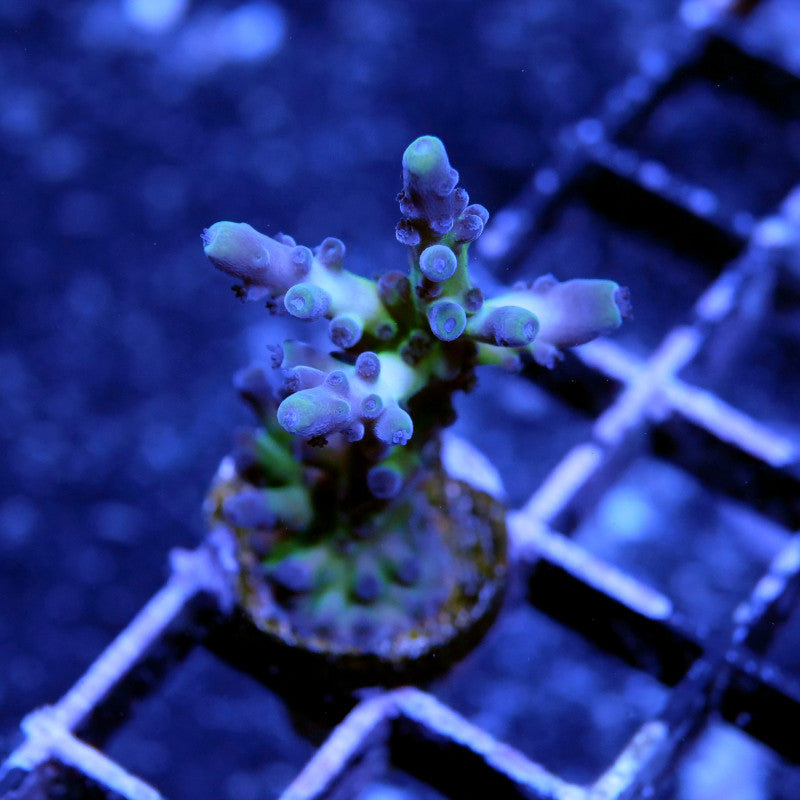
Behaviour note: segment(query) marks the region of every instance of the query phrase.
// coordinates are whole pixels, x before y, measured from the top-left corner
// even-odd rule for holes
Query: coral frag
[[[487,492],[447,475],[440,462],[440,431],[453,421],[452,394],[472,387],[478,365],[492,364],[514,369],[527,357],[552,367],[565,347],[577,346],[619,326],[630,310],[627,290],[608,280],[575,280],[559,283],[551,274],[490,298],[471,282],[468,266],[469,244],[481,235],[490,215],[482,205],[471,204],[439,138],[422,135],[407,148],[403,157],[403,188],[398,197],[402,215],[395,236],[409,251],[410,269],[386,272],[373,281],[344,269],[345,245],[331,237],[312,250],[281,234],[269,238],[246,223],[218,222],[203,232],[204,252],[215,266],[237,279],[234,289],[241,298],[263,301],[272,312],[307,321],[326,320],[329,349],[290,340],[272,350],[271,363],[255,364],[236,374],[235,386],[259,416],[259,429],[241,435],[231,461],[222,470],[209,498],[213,524],[231,532],[236,543],[240,602],[256,625],[287,644],[348,659],[373,659],[398,665],[451,645],[485,623],[497,606],[505,574],[505,537],[502,504]]]

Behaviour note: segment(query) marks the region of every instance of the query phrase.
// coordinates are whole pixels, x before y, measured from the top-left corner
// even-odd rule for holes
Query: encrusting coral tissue
[[[238,608],[256,628],[282,645],[359,676],[354,681],[387,682],[405,679],[411,667],[451,660],[474,642],[497,610],[506,576],[506,539],[503,504],[489,492],[449,473],[441,457],[441,431],[454,420],[453,394],[471,389],[479,365],[519,366],[526,357],[552,368],[564,349],[583,343],[619,326],[630,310],[627,290],[610,280],[557,280],[551,274],[489,298],[472,282],[468,266],[469,245],[480,236],[490,216],[484,206],[471,204],[439,138],[422,135],[403,154],[403,187],[398,199],[403,216],[395,233],[410,255],[410,269],[386,272],[373,281],[345,269],[345,244],[331,237],[312,250],[286,235],[266,236],[246,223],[218,222],[203,232],[204,252],[215,266],[238,280],[234,289],[241,298],[265,302],[270,312],[326,325],[330,344],[323,349],[293,339],[271,349],[271,361],[246,367],[235,376],[236,389],[258,414],[259,427],[240,436],[233,454],[222,465],[209,497],[209,517],[216,534],[222,531],[232,547]]]

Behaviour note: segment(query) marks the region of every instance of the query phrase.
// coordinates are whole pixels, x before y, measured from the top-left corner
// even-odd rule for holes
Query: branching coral
[[[563,348],[581,344],[617,327],[630,309],[626,290],[607,280],[574,280],[561,283],[549,275],[487,300],[469,278],[468,245],[480,236],[490,215],[482,205],[470,204],[439,138],[424,136],[411,143],[403,157],[403,188],[398,198],[404,217],[397,226],[397,239],[410,249],[410,275],[390,272],[373,281],[343,269],[345,245],[330,237],[312,251],[285,235],[265,236],[246,223],[218,222],[203,232],[204,251],[215,266],[242,281],[236,292],[248,299],[265,299],[269,308],[305,320],[327,319],[329,337],[336,350],[331,356],[288,342],[282,358],[276,365],[283,377],[276,420],[286,432],[318,444],[337,433],[343,441],[326,445],[341,448],[367,438],[371,457],[362,463],[397,460],[390,448],[408,444],[415,438],[413,421],[407,410],[418,393],[435,385],[441,404],[456,390],[470,387],[475,366],[482,363],[518,363],[520,353],[530,353],[538,362],[552,367]],[[446,414],[438,424],[429,422],[422,436],[415,434],[417,450],[450,415]]]
[[[316,606],[337,606],[328,589],[339,581],[347,585],[342,594],[364,607],[389,592],[388,584],[401,584],[414,570],[400,568],[392,551],[409,560],[409,542],[400,535],[381,541],[382,555],[346,541],[362,541],[395,524],[391,505],[406,502],[404,490],[437,461],[437,433],[455,419],[451,401],[455,391],[471,389],[478,365],[497,364],[512,368],[527,356],[550,368],[561,356],[561,349],[578,345],[619,326],[630,310],[627,290],[608,280],[572,280],[560,284],[551,274],[488,298],[469,276],[468,246],[480,236],[490,216],[483,206],[470,203],[440,139],[422,135],[403,154],[403,187],[398,199],[403,218],[397,225],[396,238],[409,249],[409,271],[388,271],[373,281],[345,269],[345,245],[331,237],[312,250],[286,235],[266,236],[245,223],[218,222],[203,232],[204,251],[213,264],[239,281],[233,289],[244,299],[265,301],[270,311],[306,321],[326,320],[330,352],[290,340],[274,351],[271,365],[254,366],[237,374],[236,386],[258,413],[262,428],[240,441],[234,458],[238,477],[217,500],[216,516],[237,530],[262,530],[267,538],[263,562],[273,583],[295,597],[311,592]],[[354,556],[334,568],[321,553],[326,549]]]

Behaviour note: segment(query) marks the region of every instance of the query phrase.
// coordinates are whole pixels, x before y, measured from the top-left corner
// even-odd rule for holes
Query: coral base
[[[236,598],[235,623],[247,640],[251,660],[255,654],[252,638],[260,639],[270,676],[338,691],[371,685],[389,685],[424,679],[444,670],[479,641],[500,606],[506,577],[506,535],[504,506],[488,494],[446,474],[442,467],[426,468],[388,508],[356,532],[335,532],[303,542],[297,533],[234,529],[220,523],[219,507],[227,495],[243,488],[239,478],[222,470],[209,497],[215,526],[212,540],[224,544]]]

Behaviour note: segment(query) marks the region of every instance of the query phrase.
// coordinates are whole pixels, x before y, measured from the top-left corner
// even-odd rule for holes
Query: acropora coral
[[[373,280],[345,269],[345,244],[331,237],[312,249],[281,233],[271,238],[243,222],[217,222],[202,233],[204,251],[214,266],[238,280],[234,290],[243,299],[264,302],[272,313],[327,325],[328,347],[321,348],[293,340],[272,349],[270,363],[254,364],[235,375],[237,391],[253,406],[261,422],[258,430],[241,436],[234,454],[236,479],[218,499],[217,518],[237,530],[263,531],[262,563],[275,596],[308,597],[315,607],[369,606],[390,595],[390,585],[412,585],[421,571],[406,540],[383,541],[380,556],[358,543],[375,538],[374,527],[395,525],[391,507],[437,457],[438,432],[454,421],[453,394],[471,389],[479,365],[497,365],[514,370],[528,357],[550,368],[560,359],[562,349],[579,345],[616,328],[631,311],[627,290],[611,280],[558,280],[550,274],[487,298],[469,275],[469,248],[488,224],[489,211],[470,200],[438,137],[422,135],[408,146],[402,158],[403,186],[398,198],[402,216],[395,237],[408,250],[409,268],[384,272]],[[344,596],[331,598],[332,586]]]

